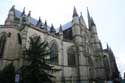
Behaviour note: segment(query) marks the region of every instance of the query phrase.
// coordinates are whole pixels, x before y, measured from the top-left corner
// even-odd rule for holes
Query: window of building
[[[8,35],[9,39],[11,36],[11,32],[9,32]]]
[[[19,33],[17,34],[18,38],[18,42],[21,46],[22,44],[22,39],[20,34]]]
[[[22,17],[22,22],[25,23],[26,21],[26,17],[24,17],[26,16]]]
[[[75,66],[76,64],[76,55],[75,48],[74,47],[70,47],[68,50],[68,54],[67,52],[68,56],[68,65],[71,66]]]
[[[58,47],[56,43],[57,42],[53,42],[50,47],[50,63],[53,64],[58,64]]]
[[[7,40],[6,36],[7,38],[7,34],[8,33],[4,32],[0,34],[0,58],[2,58],[4,53],[5,43],[6,45],[6,38]]]

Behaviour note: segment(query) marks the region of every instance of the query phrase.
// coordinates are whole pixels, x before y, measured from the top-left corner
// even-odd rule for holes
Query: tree
[[[15,83],[15,68],[13,64],[14,63],[11,63],[9,64],[3,68],[4,69],[0,71],[0,83]]]
[[[53,71],[56,69],[51,68],[53,67],[48,64],[47,63],[47,57],[50,53],[48,49],[47,48],[48,45],[47,42],[43,41],[42,43],[41,40],[39,36],[35,36],[37,37],[30,37],[30,42],[29,47],[27,50],[26,48],[24,60],[27,61],[28,64],[22,67],[21,70],[21,83],[43,83],[47,82],[52,83],[51,77],[55,77],[49,73],[49,71]]]

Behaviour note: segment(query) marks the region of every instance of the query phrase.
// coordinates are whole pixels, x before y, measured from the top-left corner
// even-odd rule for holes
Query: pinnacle
[[[78,14],[76,8],[74,7],[73,13],[73,17],[78,16]]]
[[[59,32],[62,32],[62,25],[60,24]]]
[[[28,16],[31,16],[31,11],[29,11]]]
[[[24,6],[23,11],[21,15],[22,16],[26,15],[25,14],[25,8]]]

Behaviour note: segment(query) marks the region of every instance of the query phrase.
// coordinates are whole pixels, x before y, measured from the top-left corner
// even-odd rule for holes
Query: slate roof
[[[68,29],[72,27],[72,22],[71,21],[69,22],[65,23],[67,24],[62,25],[62,29],[63,31]]]
[[[64,31],[72,27],[72,22],[71,21],[69,22],[65,23],[67,24],[62,25],[62,30]],[[15,15],[17,18],[21,18],[20,17],[22,13],[22,12],[16,9],[15,10]],[[38,20],[36,20],[36,19],[31,17],[31,24],[36,25]],[[48,28],[50,28],[49,25]]]
[[[31,17],[31,22],[34,26],[35,25],[37,24],[37,20]]]
[[[23,12],[18,11],[20,10],[15,9],[15,15],[16,17],[20,17],[22,13]]]
[[[21,16],[22,12],[16,9],[15,10],[15,16],[18,18]],[[37,20],[31,17],[31,22],[34,26],[35,25],[37,24]]]
[[[62,29],[64,38],[70,40],[72,40],[73,39],[72,34],[72,28],[71,30],[72,26],[72,21],[67,22],[66,24],[62,25]],[[40,20],[38,19],[37,21],[35,18],[31,17],[31,25],[32,23],[35,27],[36,26],[38,21]],[[19,17],[21,16],[22,12],[16,9],[15,10],[15,15],[17,18],[21,18]],[[48,26],[46,26],[48,31],[51,31],[51,27],[47,25]],[[55,34],[58,34],[59,28],[56,28],[56,32],[58,32]],[[42,26],[43,27],[45,27],[44,23]],[[42,27],[37,26],[40,28]]]

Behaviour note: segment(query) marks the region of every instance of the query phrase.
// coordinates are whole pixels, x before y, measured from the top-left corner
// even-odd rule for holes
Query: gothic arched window
[[[20,34],[19,33],[17,34],[18,38],[18,42],[21,46],[22,44],[22,39]]]
[[[76,56],[75,47],[70,47],[68,50],[68,54],[67,52],[68,56],[68,65],[71,66],[75,66],[76,64]]]
[[[4,57],[3,56],[5,45],[7,37],[6,39],[7,36],[7,33],[6,32],[2,32],[0,35],[0,58]]]
[[[52,42],[50,48],[50,63],[53,64],[58,64],[58,47],[56,42]]]

